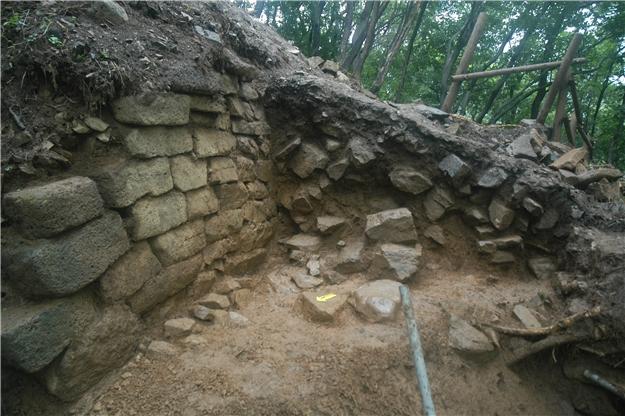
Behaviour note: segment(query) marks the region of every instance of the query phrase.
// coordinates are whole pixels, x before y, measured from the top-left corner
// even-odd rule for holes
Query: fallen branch
[[[16,124],[21,130],[25,130],[26,128],[24,124],[22,122],[19,116],[14,111],[11,106],[10,108],[9,106],[8,110],[10,114],[13,118]]]
[[[549,326],[537,328],[522,328],[506,327],[489,324],[484,324],[487,326],[503,334],[526,337],[536,337],[549,335],[555,332],[568,328],[578,321],[584,319],[598,316],[601,312],[600,307],[596,307],[589,310],[574,314],[568,317],[566,317]]]
[[[587,334],[562,334],[558,335],[552,335],[542,340],[530,344],[526,346],[515,349],[509,357],[505,359],[506,366],[511,366],[524,359],[530,356],[538,353],[544,350],[566,344],[582,341],[591,337]]]

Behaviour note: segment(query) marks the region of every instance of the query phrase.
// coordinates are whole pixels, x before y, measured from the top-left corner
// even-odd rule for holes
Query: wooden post
[[[575,55],[581,43],[582,37],[581,33],[575,33],[562,60],[562,63],[558,70],[555,78],[546,96],[542,106],[536,119],[537,123],[544,124],[544,123],[556,97],[557,93],[561,90],[565,82],[567,82],[569,69]]]
[[[481,12],[478,17],[461,59],[458,67],[456,71],[457,76],[466,72],[473,56],[478,42],[484,28],[487,16],[485,12]],[[451,112],[460,86],[461,81],[453,81],[450,86],[444,101],[441,107],[441,111]]]
[[[569,118],[567,126],[567,135],[568,135],[572,145],[575,147],[577,146],[576,135],[577,118],[575,113],[571,114],[570,114],[568,118]]]
[[[578,122],[576,126],[578,131],[588,150],[589,154],[589,159],[592,160],[593,147],[592,142],[589,136],[587,135],[581,122],[583,120],[581,111],[581,107],[577,93],[575,81],[572,77],[569,81],[569,87],[571,92],[571,96],[575,113],[576,119]]]
[[[561,126],[565,116],[566,110],[566,88],[562,88],[559,93],[553,125],[551,140],[554,141],[561,141]]]
[[[562,61],[553,61],[555,62],[550,62],[526,65],[515,67],[503,68],[492,70],[455,75],[451,77],[453,81],[461,81],[473,79],[485,78],[521,72],[526,72],[538,70],[547,70],[559,67],[562,63]],[[572,64],[579,64],[587,62],[585,58],[575,58],[572,62]]]

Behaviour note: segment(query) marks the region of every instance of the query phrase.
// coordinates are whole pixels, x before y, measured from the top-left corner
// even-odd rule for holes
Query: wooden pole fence
[[[504,68],[486,71],[462,74],[452,76],[452,81],[461,81],[473,79],[485,78],[492,77],[514,73],[553,69],[559,67],[563,61],[555,61],[543,63],[526,65],[522,66]],[[586,62],[586,58],[575,58],[572,62],[572,64],[581,64]]]

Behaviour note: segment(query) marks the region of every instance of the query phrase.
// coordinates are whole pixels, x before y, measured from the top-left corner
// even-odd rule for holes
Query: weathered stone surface
[[[147,311],[157,304],[162,302],[181,290],[193,281],[199,272],[203,262],[202,255],[197,255],[193,257],[163,269],[160,273],[146,281],[144,285],[130,298],[128,302],[133,312],[140,314]]]
[[[379,322],[389,320],[393,320],[397,315],[401,299],[400,298],[399,288],[401,283],[391,280],[377,280],[367,283],[361,286],[353,292],[349,300],[353,307],[366,318],[369,322]]]
[[[91,179],[84,177],[74,177],[40,186],[29,187],[8,193],[3,197],[3,216],[9,217],[26,237],[49,237],[82,224],[100,215],[103,211],[103,202],[98,192],[96,184]]]
[[[1,338],[3,363],[28,373],[32,373],[40,370],[46,366],[68,346],[75,335],[81,332],[95,316],[95,309],[91,298],[83,294],[79,294],[71,297],[34,304],[26,304],[2,309],[2,331]]]
[[[195,126],[207,127],[227,131],[231,130],[231,122],[229,114],[209,113],[203,113],[199,112],[191,111],[190,116],[190,123],[197,125]]]
[[[418,244],[417,248],[395,244],[382,244],[379,250],[373,258],[371,265],[381,277],[385,277],[402,282],[414,276],[417,271],[422,253],[422,248]]]
[[[527,197],[523,199],[522,204],[526,211],[530,214],[535,217],[540,217],[543,213],[543,207],[537,202],[531,198]]]
[[[213,288],[214,292],[221,295],[226,295],[232,292],[241,288],[240,282],[231,277],[224,277],[216,282]]]
[[[189,295],[193,297],[197,297],[201,295],[204,295],[209,292],[212,288],[216,279],[216,272],[211,270],[209,271],[200,272],[190,287]]]
[[[442,227],[436,225],[428,226],[424,232],[424,235],[440,245],[446,245],[446,240],[445,233]]]
[[[526,328],[539,328],[542,326],[531,310],[521,304],[517,304],[513,309],[513,313]]]
[[[256,175],[258,179],[266,183],[270,181],[273,175],[273,164],[270,160],[263,159],[256,161]]]
[[[506,251],[497,250],[492,254],[491,259],[491,263],[496,264],[501,264],[512,263],[516,261],[515,255],[511,253]]]
[[[160,272],[162,268],[160,263],[152,251],[148,243],[144,241],[136,244],[113,264],[104,274],[99,281],[99,291],[102,298],[108,302],[113,302],[122,300],[130,296],[140,289],[145,282]]]
[[[438,163],[438,167],[445,175],[451,179],[452,183],[456,186],[460,185],[471,173],[471,167],[467,164],[464,161],[454,154],[450,154]]]
[[[190,334],[195,326],[195,320],[188,318],[177,318],[175,319],[170,319],[164,323],[164,331],[165,337],[170,338],[179,338]]]
[[[69,232],[54,240],[37,240],[32,242],[16,238],[11,240],[11,244],[3,248],[3,269],[14,285],[26,296],[64,296],[75,292],[94,281],[129,248],[129,242],[118,213],[107,211],[100,217],[91,221],[79,228]]]
[[[475,229],[477,233],[480,238],[485,238],[493,236],[495,234],[495,230],[492,226],[488,225],[480,225],[475,227]]]
[[[346,170],[349,165],[349,160],[345,157],[331,163],[327,166],[326,171],[329,177],[335,181],[341,178],[344,174]]]
[[[343,294],[339,294],[318,292],[303,292],[300,296],[301,305],[304,316],[313,321],[324,322],[331,322],[336,320],[336,318],[345,305],[347,300],[347,295]]]
[[[230,183],[218,185],[215,187],[215,191],[220,203],[220,209],[225,210],[230,210],[240,208],[248,199],[249,195],[246,186],[241,182],[234,183]]]
[[[140,200],[131,208],[131,215],[133,223],[132,234],[134,240],[140,240],[161,234],[186,222],[187,218],[186,200],[184,194],[175,191],[158,197],[147,197]]]
[[[537,156],[532,145],[532,136],[528,133],[520,136],[516,139],[509,145],[507,149],[509,154],[517,158],[521,158],[533,160],[536,160]]]
[[[514,219],[514,211],[506,206],[505,202],[497,198],[493,198],[489,206],[489,215],[492,225],[498,230],[503,230],[509,227],[512,223]]]
[[[123,97],[113,101],[112,108],[115,119],[120,122],[129,124],[146,126],[157,125],[175,126],[189,123],[190,101],[190,97],[185,95],[162,93],[151,93],[149,94]]]
[[[281,160],[286,159],[292,152],[300,146],[302,141],[300,136],[296,136],[288,141],[275,153],[275,160]]]
[[[263,247],[267,245],[273,235],[274,230],[272,224],[267,221],[260,223],[248,223],[243,226],[239,235],[239,250],[245,252],[250,251],[254,249]]]
[[[508,178],[508,174],[502,169],[498,167],[494,167],[489,169],[481,175],[477,185],[484,188],[497,188]]]
[[[363,137],[355,136],[350,139],[347,146],[352,160],[355,165],[359,167],[363,167],[374,160],[375,160],[376,156],[372,148]]]
[[[259,200],[265,199],[269,196],[269,192],[266,186],[262,182],[258,181],[253,181],[255,182],[250,182],[246,184],[249,196],[254,199]]]
[[[259,147],[254,138],[248,136],[238,135],[237,138],[237,148],[241,153],[250,158],[255,160],[259,158],[260,152]]]
[[[199,160],[189,156],[177,156],[170,159],[170,166],[174,184],[177,189],[184,192],[202,187],[207,185],[207,165],[205,160]]]
[[[235,158],[235,162],[240,180],[244,182],[250,182],[256,180],[255,166],[254,161],[248,158],[242,156],[238,156]]]
[[[104,1],[94,2],[89,5],[88,12],[97,19],[103,20],[117,24],[122,24],[128,21],[128,16],[124,8],[119,4],[112,0],[102,0]]]
[[[346,242],[345,246],[341,248],[338,255],[335,270],[343,274],[350,274],[365,271],[369,265],[368,259],[365,259],[363,255],[364,251],[365,243],[364,239],[353,239]]]
[[[205,233],[207,237],[207,241],[210,242],[216,241],[228,236],[239,231],[243,224],[243,218],[241,210],[238,209],[234,210],[223,210],[206,220],[205,225]]]
[[[178,227],[158,236],[150,241],[156,255],[163,265],[167,266],[192,256],[201,251],[207,245],[206,237],[204,231],[204,222],[201,218],[194,221],[186,223]]]
[[[484,240],[478,241],[478,247],[481,252],[488,253],[494,253],[498,249],[520,248],[523,241],[521,236],[517,235],[512,235],[508,236],[502,237],[489,240]]]
[[[227,111],[226,107],[225,98],[222,96],[209,97],[205,96],[190,96],[190,109],[196,111],[214,113],[223,113]]]
[[[147,353],[152,355],[161,356],[174,356],[178,354],[178,350],[175,345],[164,341],[154,340],[148,345],[147,349]]]
[[[236,249],[238,245],[234,238],[224,238],[209,245],[203,250],[203,255],[204,261],[207,265],[211,266],[216,260],[221,259],[228,253]]]
[[[129,131],[124,138],[125,147],[132,156],[142,158],[149,158],[161,156],[172,156],[193,151],[193,140],[190,129],[183,127],[147,127]]]
[[[312,252],[316,251],[320,248],[321,244],[321,239],[317,236],[306,234],[298,234],[291,237],[285,241],[283,243],[288,247],[295,250],[299,250],[307,252]]]
[[[428,192],[423,203],[427,218],[431,221],[436,221],[441,218],[442,218],[446,211],[454,205],[454,199],[452,194],[448,189],[438,186]]]
[[[495,349],[488,337],[464,320],[456,316],[452,315],[450,318],[449,339],[449,345],[467,358],[475,359],[479,361],[490,358],[495,355]]]
[[[232,97],[228,97],[228,109],[231,114],[236,117],[240,117],[249,120],[254,120],[254,112],[250,104],[246,102],[241,100],[237,97]]]
[[[208,186],[203,188],[191,191],[185,194],[187,210],[187,216],[189,220],[203,217],[209,214],[216,213],[219,209],[219,201],[211,187]]]
[[[557,209],[550,207],[544,213],[541,217],[537,224],[533,227],[538,230],[545,230],[553,228],[557,223],[559,219],[559,213]]]
[[[599,181],[591,183],[587,188],[586,192],[594,196],[597,201],[602,202],[617,202],[621,197],[621,193],[619,181],[609,182],[605,177]]]
[[[303,143],[294,155],[289,161],[289,166],[297,176],[303,179],[309,177],[315,169],[324,169],[328,163],[328,157],[325,151],[315,144],[309,143]]]
[[[616,180],[622,177],[623,173],[619,169],[609,168],[597,168],[599,169],[594,169],[576,176],[575,186],[583,189],[591,183],[599,181],[605,178],[611,181]]]
[[[389,175],[389,177],[393,185],[400,190],[406,192],[416,195],[420,194],[431,188],[433,185],[431,181],[428,177],[412,168],[408,167],[398,167],[393,169]]]
[[[465,221],[471,225],[482,224],[490,223],[490,220],[488,212],[486,209],[480,206],[466,206],[463,210],[463,217]]]
[[[584,147],[573,149],[565,153],[553,162],[550,167],[554,169],[563,169],[571,171],[574,171],[578,163],[579,163],[588,157],[588,150]]]
[[[330,60],[325,60],[321,66],[321,70],[324,72],[329,73],[336,76],[339,71],[339,65],[337,62]]]
[[[321,216],[317,218],[317,229],[323,234],[331,234],[344,226],[347,221],[343,218],[331,216]]]
[[[45,373],[45,380],[48,391],[63,400],[68,401],[75,400],[104,377],[112,369],[120,367],[130,358],[138,341],[141,324],[138,318],[124,305],[115,305],[106,309],[98,321],[75,338],[60,360],[54,363]]]
[[[236,182],[239,178],[236,165],[231,158],[223,157],[215,157],[210,159],[209,158],[208,166],[209,166],[208,170],[210,177],[210,183],[220,184],[232,182]]]
[[[235,136],[228,132],[213,129],[201,128],[196,128],[193,133],[194,151],[198,157],[226,156],[227,155],[236,148],[236,140]]]
[[[319,255],[314,255],[307,261],[306,266],[307,270],[308,268],[308,273],[312,276],[319,276],[320,274],[321,263],[319,259]]]
[[[168,160],[164,158],[156,158],[146,161],[126,161],[109,165],[104,168],[94,175],[93,179],[97,182],[98,187],[107,205],[117,208],[127,207],[145,195],[158,196],[168,192],[173,188],[173,181]]]
[[[265,261],[267,254],[267,249],[260,248],[250,252],[238,254],[227,259],[225,266],[225,272],[230,274],[239,275],[249,273],[254,271]]]
[[[291,273],[291,278],[294,283],[301,289],[310,289],[318,286],[323,283],[323,279],[309,275],[305,270],[298,270]]]
[[[554,274],[557,269],[556,265],[552,259],[548,257],[540,256],[542,257],[533,257],[528,260],[528,267],[537,278],[544,280],[549,279]]]
[[[416,241],[417,235],[411,212],[406,208],[399,208],[379,212],[367,216],[365,232],[369,239],[387,242],[407,242]]]
[[[269,125],[263,121],[247,121],[242,119],[232,120],[232,130],[234,133],[258,136],[266,135],[270,134],[271,130]]]
[[[259,98],[259,94],[258,93],[251,83],[247,82],[242,82],[240,86],[240,95],[243,99],[251,101],[255,100]]]

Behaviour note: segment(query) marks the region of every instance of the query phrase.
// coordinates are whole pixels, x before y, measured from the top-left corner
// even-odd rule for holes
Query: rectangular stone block
[[[150,93],[141,95],[123,97],[116,100],[112,103],[112,108],[115,119],[122,123],[147,126],[157,125],[174,126],[187,124],[189,120],[190,104],[191,98],[186,95],[167,93]]]
[[[158,196],[170,191],[173,187],[173,182],[167,158],[156,158],[145,161],[123,161],[108,165],[93,176],[107,205],[117,208],[127,207],[145,195]]]
[[[246,182],[250,182],[255,180],[256,178],[255,166],[254,161],[248,158],[242,156],[238,156],[235,158],[235,162],[239,176],[239,180]]]
[[[205,160],[200,159],[196,159],[190,156],[181,155],[170,159],[170,166],[174,184],[176,188],[182,191],[187,191],[199,188],[207,185],[207,164]]]
[[[217,212],[219,209],[219,201],[211,187],[208,186],[203,188],[188,192],[185,194],[187,206],[187,215],[189,220],[202,217]]]
[[[210,158],[208,164],[209,168],[210,182],[213,184],[221,184],[231,182],[235,182],[239,179],[236,165],[232,159],[225,157]]]
[[[139,129],[134,129],[129,131],[124,138],[124,143],[126,148],[132,156],[140,158],[149,158],[161,156],[172,156],[193,151],[193,140],[190,129],[186,127],[146,127]]]
[[[194,131],[194,150],[197,156],[200,157],[225,156],[235,149],[236,145],[236,138],[231,133],[214,129],[202,128],[196,128]]]
[[[240,209],[233,210],[222,210],[218,214],[211,217],[205,221],[205,231],[208,243],[221,239],[239,231],[243,224],[243,217]]]
[[[227,253],[231,252],[237,248],[237,242],[232,238],[228,237],[221,240],[216,241],[206,247],[203,251],[203,257],[205,264],[210,265],[216,260],[223,258]]]
[[[217,113],[222,113],[226,112],[226,102],[224,96],[207,97],[209,96],[191,96],[191,100],[190,105],[191,110],[202,112]]]
[[[231,127],[231,123],[229,114],[225,113],[204,113],[196,112],[192,111],[190,117],[190,122],[199,126],[214,128],[220,130],[228,131]]]
[[[83,293],[70,297],[33,304],[22,304],[18,306],[3,308],[2,313],[2,331],[1,338],[3,363],[28,373],[33,373],[42,369],[53,361],[70,343],[75,335],[81,332],[92,320],[95,316],[95,308],[91,297]]]
[[[158,274],[146,282],[141,289],[130,298],[128,302],[133,312],[140,314],[147,311],[156,305],[164,301],[184,288],[194,280],[201,269],[203,261],[201,254],[170,266],[164,269]]]
[[[75,292],[94,281],[129,248],[129,242],[120,217],[116,212],[107,211],[100,217],[89,222],[81,227],[53,240],[43,240],[27,241],[16,238],[7,239],[7,243],[3,248],[3,269],[16,287],[26,296],[34,297],[47,296],[65,296]]]
[[[29,187],[6,194],[3,199],[3,215],[11,219],[24,235],[32,238],[53,236],[63,231],[80,225],[100,215],[103,211],[103,203],[95,183],[91,179],[84,177],[73,177],[40,186]]]
[[[248,190],[242,182],[237,182],[235,183],[230,183],[218,185],[216,187],[216,193],[219,199],[221,209],[228,210],[239,208],[248,200]]]
[[[271,130],[268,124],[262,121],[248,121],[240,119],[238,120],[233,120],[231,124],[232,124],[232,130],[234,133],[241,134],[257,136],[268,135],[271,131]]]
[[[158,236],[150,241],[155,253],[163,265],[167,266],[192,256],[200,251],[206,246],[207,242],[204,230],[204,221],[200,219],[185,224],[166,233]]]
[[[184,223],[187,219],[186,200],[184,194],[174,191],[159,197],[147,197],[138,201],[131,209],[132,231],[133,240],[140,240],[161,234]]]
[[[110,267],[99,280],[99,293],[104,300],[111,303],[125,299],[139,290],[146,281],[160,272],[162,268],[160,262],[153,253],[148,243],[144,241],[136,244]]]

